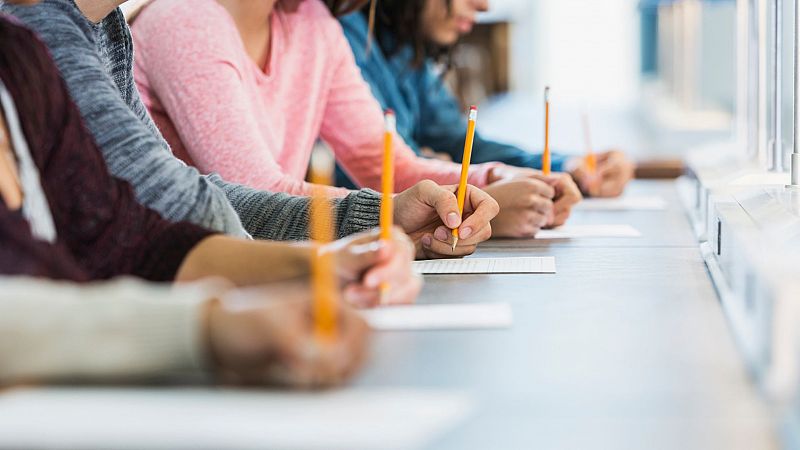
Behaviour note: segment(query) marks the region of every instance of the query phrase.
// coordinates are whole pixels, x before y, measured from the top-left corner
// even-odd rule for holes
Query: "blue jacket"
[[[432,62],[428,61],[419,69],[412,68],[411,62],[413,55],[410,46],[387,58],[375,41],[368,55],[366,51],[368,30],[368,23],[363,14],[358,12],[339,18],[364,78],[371,87],[373,94],[384,109],[392,108],[397,116],[397,132],[418,155],[422,147],[429,147],[435,151],[449,154],[455,162],[461,162],[467,122],[464,112],[453,95],[443,83]],[[541,168],[541,155],[531,153],[515,146],[501,143],[484,138],[476,132],[472,157],[473,164],[496,161],[519,167]],[[337,185],[353,188],[353,184],[341,170],[337,170]],[[552,155],[552,167],[554,171],[560,171],[566,157],[558,155]]]

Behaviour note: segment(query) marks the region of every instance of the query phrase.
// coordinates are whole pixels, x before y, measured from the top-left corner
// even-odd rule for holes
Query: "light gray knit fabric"
[[[174,157],[141,101],[133,79],[133,46],[130,33],[121,11],[117,9],[100,23],[95,25],[86,19],[72,0],[44,0],[35,6],[22,6],[0,3],[0,10],[13,15],[40,35],[49,48],[73,98],[81,112],[83,119],[99,145],[112,174],[131,183],[139,201],[171,220],[186,221],[229,234],[275,240],[300,240],[308,238],[308,198],[265,192],[226,182],[216,175],[204,176]],[[373,191],[362,190],[334,202],[339,237],[375,227],[379,224],[380,195]]]

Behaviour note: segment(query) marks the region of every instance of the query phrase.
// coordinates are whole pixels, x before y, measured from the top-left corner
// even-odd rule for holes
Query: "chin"
[[[443,32],[436,40],[436,44],[443,47],[449,47],[455,45],[461,37],[460,33],[456,32]]]

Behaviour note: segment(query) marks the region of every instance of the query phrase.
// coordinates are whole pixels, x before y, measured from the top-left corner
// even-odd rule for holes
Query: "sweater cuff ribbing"
[[[378,227],[380,223],[380,217],[381,195],[375,191],[368,189],[363,189],[350,194],[337,205],[337,216],[341,218],[338,235],[339,238]]]

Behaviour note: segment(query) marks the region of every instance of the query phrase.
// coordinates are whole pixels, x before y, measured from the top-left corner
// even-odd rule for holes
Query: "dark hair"
[[[377,1],[374,25],[374,36],[381,49],[388,55],[393,55],[406,45],[410,45],[414,52],[412,62],[413,67],[420,67],[428,57],[437,62],[449,66],[452,46],[442,46],[430,41],[424,34],[423,21],[423,12],[428,1],[437,1],[446,2],[449,11],[451,7],[452,0],[374,0]],[[369,17],[369,6],[362,7],[362,13]]]
[[[369,0],[324,0],[325,4],[334,16],[342,16],[356,11],[364,7],[371,1]]]

